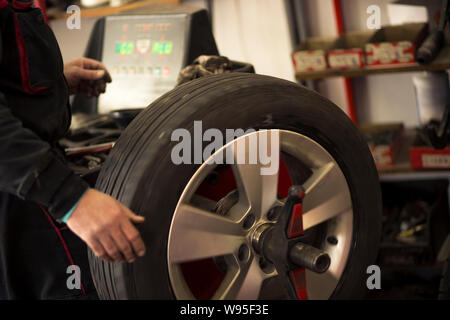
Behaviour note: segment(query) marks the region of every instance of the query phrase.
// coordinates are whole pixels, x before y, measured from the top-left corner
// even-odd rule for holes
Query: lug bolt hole
[[[262,271],[267,274],[273,273],[275,269],[273,264],[264,258],[260,258],[259,261],[259,265]]]
[[[244,219],[243,226],[245,230],[249,230],[254,224],[256,219],[254,215],[252,214],[250,214]]]
[[[332,245],[337,245],[338,243],[338,239],[334,236],[331,236],[327,237],[327,242]]]
[[[277,219],[278,215],[278,207],[274,207],[272,208],[271,208],[267,214],[267,219],[270,221],[275,221]]]
[[[246,244],[242,244],[239,249],[238,252],[238,259],[242,262],[243,262],[247,261],[249,257],[250,251],[247,245]]]

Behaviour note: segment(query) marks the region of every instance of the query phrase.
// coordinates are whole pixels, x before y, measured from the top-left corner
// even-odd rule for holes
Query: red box
[[[329,53],[328,58],[329,65],[331,69],[337,69],[344,70],[358,68],[363,68],[365,64],[364,53],[363,49],[343,49],[341,50],[334,50]]]
[[[446,169],[450,168],[450,147],[447,146],[446,148],[438,150],[433,148],[428,141],[424,141],[421,135],[417,135],[417,136],[413,144],[410,148],[410,159],[412,167],[418,169]]]
[[[312,51],[301,51],[293,53],[293,61],[296,72],[302,72],[309,71],[307,72],[316,71],[320,71],[328,69],[326,57],[326,52],[323,50],[316,50]]]
[[[373,37],[374,33],[370,31],[370,32],[365,31],[363,32],[355,32],[347,33],[339,37],[328,54],[328,64],[331,69],[347,70],[348,69],[363,68],[365,65],[365,55],[364,48],[368,41]]]
[[[426,169],[446,169],[450,168],[450,147],[446,147],[445,149],[439,150],[427,147],[410,147],[410,153],[411,165],[413,168]]]
[[[327,56],[328,50],[332,48],[334,41],[335,43],[336,38],[308,38],[304,43],[300,44],[297,50],[292,53],[292,59],[294,66],[296,72],[303,72],[322,71],[328,69]]]
[[[368,144],[377,168],[386,168],[391,167],[394,165],[404,130],[403,124],[399,123],[391,123],[393,124],[371,125],[363,125],[359,128]]]
[[[367,63],[368,66],[375,66],[398,65],[415,63],[416,61],[415,54],[416,50],[421,44],[428,33],[428,24],[424,23],[412,23],[385,27],[377,31],[369,42],[365,47],[365,51]]]

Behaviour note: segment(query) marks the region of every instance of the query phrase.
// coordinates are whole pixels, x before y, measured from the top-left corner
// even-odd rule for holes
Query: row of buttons
[[[113,73],[116,74],[150,74],[156,76],[169,76],[170,74],[170,68],[169,66],[159,67],[144,67],[142,66],[138,67],[130,66],[132,67],[122,66],[121,67],[115,66],[117,67],[113,67]]]

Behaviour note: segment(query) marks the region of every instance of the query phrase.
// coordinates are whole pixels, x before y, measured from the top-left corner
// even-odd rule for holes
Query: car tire
[[[339,299],[362,298],[366,291],[367,269],[376,259],[381,230],[381,196],[377,171],[367,145],[356,127],[340,108],[315,92],[297,84],[271,77],[251,74],[231,73],[200,78],[180,86],[159,98],[137,116],[121,135],[102,169],[95,188],[117,199],[136,213],[146,218],[145,224],[137,226],[147,246],[147,254],[132,264],[106,263],[89,252],[90,268],[100,299],[176,299],[168,270],[168,237],[174,212],[181,195],[189,180],[201,164],[175,165],[171,160],[171,150],[177,142],[171,141],[171,134],[175,129],[184,128],[193,134],[193,122],[201,120],[203,129],[217,128],[223,132],[228,128],[280,129],[295,132],[310,138],[321,146],[335,159],[344,175],[350,190],[353,209],[353,225],[352,244],[345,269],[339,282],[330,298]]]

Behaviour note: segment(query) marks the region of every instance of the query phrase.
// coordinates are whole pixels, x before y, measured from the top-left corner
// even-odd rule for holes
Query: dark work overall
[[[45,22],[40,9],[33,8],[31,2],[0,0],[0,299],[70,299],[97,298],[90,275],[85,244],[70,231],[65,224],[57,222],[72,208],[89,186],[66,166],[63,152],[58,145],[58,140],[62,138],[70,126],[70,112],[67,83],[63,74],[63,63],[57,42],[51,30]],[[76,264],[81,270],[81,284],[79,289],[74,288],[73,269],[67,268]]]

